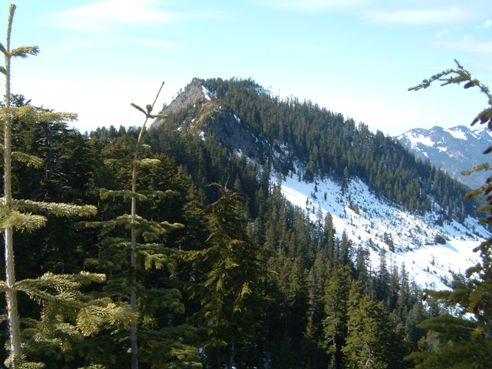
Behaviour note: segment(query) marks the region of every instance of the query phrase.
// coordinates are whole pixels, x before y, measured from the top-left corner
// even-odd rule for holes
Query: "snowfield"
[[[389,269],[396,265],[400,270],[404,264],[409,275],[419,286],[438,290],[449,289],[448,283],[452,280],[452,273],[463,273],[478,261],[478,255],[472,250],[491,234],[475,219],[469,218],[462,224],[456,221],[436,223],[439,216],[435,213],[428,213],[423,216],[412,214],[380,197],[375,196],[360,179],[351,179],[343,189],[341,184],[329,179],[319,179],[309,183],[299,180],[295,174],[291,174],[279,183],[283,194],[292,204],[306,210],[312,221],[323,220],[328,211],[332,216],[338,238],[344,231],[356,247],[366,247],[370,253],[370,259],[373,270],[378,266],[381,249],[385,250]],[[386,243],[387,239],[392,239],[394,247],[390,251],[390,246]],[[272,183],[275,183],[276,175],[272,175]]]
[[[418,148],[418,144],[420,144],[431,147],[434,146],[434,143],[430,137],[422,135],[423,134],[417,134],[411,133],[413,134],[408,134],[407,137],[410,142],[413,149],[417,149]]]
[[[466,132],[462,131],[460,126],[456,127],[454,127],[449,129],[445,129],[445,131],[449,133],[452,136],[457,139],[463,140],[467,140]]]

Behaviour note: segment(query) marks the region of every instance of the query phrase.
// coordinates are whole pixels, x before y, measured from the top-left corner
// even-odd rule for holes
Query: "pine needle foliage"
[[[3,140],[1,147],[3,158],[4,195],[0,201],[0,226],[3,230],[5,243],[5,273],[6,279],[1,285],[6,297],[7,305],[7,317],[9,329],[9,356],[5,364],[11,368],[43,368],[43,363],[29,362],[26,353],[36,351],[37,342],[48,339],[51,346],[56,345],[59,341],[50,330],[42,329],[50,326],[49,322],[64,320],[65,328],[82,335],[90,335],[96,333],[103,326],[129,321],[132,315],[124,307],[116,305],[109,299],[95,299],[89,294],[82,292],[84,287],[94,283],[102,283],[106,276],[99,274],[82,273],[75,275],[56,275],[49,272],[38,278],[16,281],[15,273],[13,236],[15,231],[28,232],[34,231],[44,226],[48,215],[60,217],[84,217],[96,215],[95,206],[45,202],[22,199],[15,199],[13,195],[12,172],[12,161],[17,161],[29,167],[39,168],[44,162],[37,156],[13,150],[12,131],[15,122],[22,122],[27,124],[52,123],[65,123],[76,118],[75,114],[53,112],[30,106],[13,106],[11,99],[11,62],[13,58],[35,55],[39,52],[38,46],[23,46],[11,49],[10,43],[15,6],[11,3],[7,28],[6,45],[0,43],[0,51],[4,56],[5,63],[0,70],[5,76],[5,102],[0,109],[0,120],[3,131]],[[21,332],[17,298],[17,292],[23,292],[42,306],[42,320],[30,326],[37,328]]]
[[[330,355],[330,368],[336,369],[343,368],[342,361],[343,355],[341,350],[345,343],[347,335],[347,329],[348,315],[347,311],[348,305],[349,290],[347,287],[351,282],[351,269],[347,266],[334,268],[331,272],[325,288],[325,294],[324,298],[325,304],[324,308],[326,316],[323,322],[325,340],[324,345],[328,354]]]
[[[369,297],[360,295],[360,287],[357,283],[353,283],[350,290],[350,294],[348,304],[348,314],[347,335],[346,344],[342,350],[345,355],[346,363],[345,368],[350,369],[358,369],[362,368],[373,369],[395,369],[404,368],[399,362],[393,362],[393,355],[398,349],[398,339],[395,334],[388,312],[385,308],[383,302],[375,302]]]
[[[118,331],[113,337],[123,341],[126,346],[129,342],[130,368],[137,369],[144,363],[145,367],[156,368],[200,368],[197,350],[186,343],[193,335],[194,330],[190,326],[174,324],[172,317],[183,313],[184,309],[179,290],[175,288],[163,288],[147,282],[147,275],[160,270],[164,275],[174,269],[173,251],[166,247],[165,239],[169,232],[183,227],[182,224],[145,218],[138,213],[137,204],[151,204],[157,200],[163,200],[174,195],[174,191],[154,189],[141,190],[137,188],[139,173],[142,169],[158,167],[161,163],[158,159],[149,157],[149,147],[143,143],[148,120],[157,117],[151,113],[163,87],[162,83],[153,103],[142,108],[132,103],[133,107],[145,115],[145,119],[139,130],[138,137],[129,154],[114,158],[107,158],[104,162],[109,170],[120,173],[122,178],[127,178],[127,189],[111,189],[101,188],[99,194],[101,201],[130,203],[130,213],[121,214],[109,219],[86,223],[86,227],[99,230],[100,246],[99,258],[88,260],[88,264],[99,270],[107,270],[110,276],[103,292],[108,295],[130,304],[132,312],[136,318],[130,325],[129,332]],[[125,355],[120,355],[119,365],[128,365]],[[167,322],[158,315],[168,316]]]
[[[426,339],[421,342],[423,351],[414,353],[408,357],[416,363],[416,369],[429,369],[446,368],[459,369],[463,368],[478,369],[491,368],[492,359],[492,239],[488,239],[473,250],[480,254],[480,262],[466,271],[466,278],[455,278],[452,290],[431,293],[447,307],[451,313],[424,321],[420,326],[428,332]],[[488,129],[492,129],[492,95],[487,85],[476,79],[456,60],[456,67],[445,70],[425,80],[421,84],[409,90],[418,90],[430,87],[434,82],[443,85],[462,85],[465,89],[474,88],[478,89],[487,99],[487,106],[474,117],[471,124],[487,124]],[[483,195],[487,204],[478,210],[486,214],[482,221],[487,224],[492,224],[492,176],[488,177],[485,184],[469,193],[467,198]],[[475,171],[488,169],[488,163],[474,167],[464,174],[468,174]],[[492,146],[485,149],[484,154],[492,153]]]
[[[264,287],[267,276],[266,266],[260,247],[248,236],[245,212],[245,199],[243,194],[222,190],[220,198],[210,205],[208,217],[208,236],[206,248],[192,252],[187,256],[193,264],[198,280],[190,286],[191,297],[198,301],[201,307],[195,318],[198,324],[205,330],[206,339],[203,344],[208,361],[212,367],[225,367],[230,369],[234,366],[248,365],[252,367],[260,364],[259,358],[246,357],[245,353],[260,331],[259,321],[265,307]]]

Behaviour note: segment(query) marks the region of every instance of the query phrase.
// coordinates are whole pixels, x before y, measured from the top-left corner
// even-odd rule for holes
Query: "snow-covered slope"
[[[344,190],[340,184],[329,179],[319,180],[309,183],[301,181],[293,174],[282,179],[281,186],[284,196],[293,204],[306,210],[310,215],[311,220],[316,221],[320,217],[324,218],[327,212],[331,213],[338,237],[345,231],[356,247],[366,247],[370,252],[371,265],[377,266],[381,249],[385,249],[388,262],[399,267],[403,265],[417,284],[433,289],[447,289],[446,282],[452,280],[452,273],[462,273],[477,261],[477,256],[472,250],[490,233],[475,219],[468,218],[463,225],[455,221],[440,221],[434,213],[428,213],[422,216],[411,214],[374,195],[363,182],[357,179],[351,180]],[[392,239],[394,247],[386,243],[387,239]]]
[[[430,160],[432,164],[443,169],[455,178],[472,188],[476,188],[483,184],[489,174],[479,173],[468,176],[461,176],[462,170],[467,170],[480,163],[484,162],[485,158],[482,153],[488,147],[492,144],[492,140],[491,131],[482,126],[472,129],[465,126],[459,126],[447,129],[436,126],[430,129],[412,129],[397,137],[400,142],[414,153],[417,157]]]

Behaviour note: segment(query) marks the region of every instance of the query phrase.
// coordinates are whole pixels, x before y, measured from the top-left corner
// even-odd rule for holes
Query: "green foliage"
[[[420,326],[428,332],[426,338],[421,342],[423,351],[414,353],[408,357],[416,362],[416,368],[422,369],[429,368],[490,368],[492,344],[492,257],[491,249],[492,240],[488,239],[473,250],[480,254],[481,261],[475,266],[468,269],[465,278],[456,277],[451,291],[432,293],[438,300],[448,308],[452,315],[448,314],[432,318],[423,322]],[[432,83],[437,82],[443,85],[455,84],[462,85],[465,89],[476,87],[485,95],[489,106],[477,114],[471,124],[488,124],[488,128],[492,130],[492,97],[487,86],[478,80],[472,78],[471,74],[456,61],[456,67],[448,69],[433,76],[410,90],[417,90],[429,87]],[[487,212],[487,217],[483,221],[490,224],[492,199],[489,195],[492,176],[482,187],[469,193],[467,197],[474,197],[482,194],[486,196],[487,206],[482,207],[480,211]],[[479,166],[470,171],[486,169],[487,165]],[[491,148],[487,148],[484,153],[492,152]]]
[[[346,287],[350,286],[352,280],[351,275],[351,269],[347,266],[340,266],[332,269],[330,276],[326,285],[324,299],[325,303],[324,307],[325,313],[325,318],[323,322],[325,339],[323,343],[330,357],[330,368],[337,369],[344,367],[343,363],[342,350],[346,343],[348,322],[348,309],[349,289]]]
[[[130,360],[132,369],[144,364],[151,368],[201,368],[198,357],[198,351],[187,343],[193,338],[195,330],[190,325],[177,323],[178,317],[184,313],[184,307],[179,289],[168,287],[176,263],[174,250],[166,246],[165,241],[171,231],[182,228],[183,224],[164,221],[156,221],[154,216],[147,217],[137,212],[137,204],[145,202],[146,207],[155,207],[155,202],[163,202],[177,195],[176,191],[150,186],[140,193],[137,189],[146,171],[158,171],[154,176],[162,175],[161,161],[155,157],[141,157],[151,155],[149,148],[142,143],[147,120],[152,117],[152,105],[147,107],[146,111],[133,104],[132,105],[145,114],[145,120],[139,132],[136,142],[120,140],[122,145],[113,159],[103,158],[109,172],[115,174],[117,189],[100,188],[99,193],[100,199],[106,202],[120,202],[122,206],[130,204],[130,214],[127,213],[85,224],[87,228],[99,229],[100,251],[97,257],[88,259],[87,263],[98,270],[110,272],[110,276],[103,293],[130,304],[135,318],[130,325],[130,331],[117,330],[108,340],[111,347],[113,359],[119,365],[126,366]],[[123,339],[129,341],[130,359],[125,352],[125,347],[128,343],[121,345]],[[152,276],[157,276],[159,284],[153,281]],[[159,270],[163,271],[157,275],[151,273]]]
[[[5,65],[2,70],[6,77],[5,105],[0,107],[0,120],[3,126],[3,164],[4,196],[0,205],[0,227],[4,230],[5,250],[5,281],[2,285],[6,296],[10,346],[6,366],[14,368],[29,368],[42,367],[42,363],[29,361],[26,353],[34,349],[34,345],[26,346],[21,337],[17,292],[22,291],[42,307],[40,326],[50,321],[72,316],[72,327],[86,336],[96,333],[102,325],[112,325],[126,323],[130,320],[128,310],[123,306],[116,305],[109,299],[96,299],[80,290],[87,284],[104,281],[104,276],[87,273],[80,273],[76,275],[47,273],[38,278],[16,281],[14,259],[13,230],[32,231],[45,226],[47,218],[41,215],[34,215],[30,212],[39,212],[59,217],[90,216],[96,214],[96,207],[90,206],[17,199],[13,197],[15,185],[12,180],[12,158],[32,168],[41,168],[44,162],[38,155],[12,150],[16,143],[12,134],[19,125],[39,124],[48,125],[55,123],[62,124],[75,118],[75,114],[57,113],[27,105],[11,106],[12,98],[10,90],[11,79],[10,66],[12,57],[25,57],[38,54],[39,49],[34,46],[24,46],[11,49],[10,42],[15,5],[11,4],[10,8],[7,31],[7,45],[0,44],[0,51],[5,55]],[[27,329],[24,333],[34,333]],[[44,336],[38,336],[39,341]]]
[[[361,296],[358,284],[352,284],[350,291],[348,314],[349,318],[347,328],[347,342],[342,350],[346,358],[346,369],[353,369],[365,368],[372,369],[378,369],[403,368],[401,352],[402,340],[397,334],[394,326],[389,318],[389,314],[382,302],[376,302],[372,300],[367,296]]]
[[[254,341],[259,329],[258,320],[262,313],[263,297],[263,286],[266,271],[261,258],[259,247],[246,235],[246,224],[244,214],[244,198],[239,194],[225,191],[217,201],[211,204],[208,219],[209,236],[206,249],[193,252],[190,256],[196,268],[203,273],[199,280],[191,286],[192,294],[199,301],[201,308],[196,318],[199,323],[207,331],[207,339],[204,343],[206,355],[212,357],[213,367],[220,367],[225,365],[229,368],[240,360],[247,360],[251,365],[262,362],[257,358],[249,358],[243,354]]]
[[[357,249],[357,264],[346,258],[354,252],[337,238],[329,215],[325,222],[310,222],[304,213],[287,203],[276,186],[269,186],[268,177],[256,183],[256,172],[233,158],[220,176],[233,178],[233,173],[242,173],[239,186],[252,196],[227,191],[220,207],[214,207],[218,194],[217,187],[199,187],[207,180],[175,164],[179,160],[146,150],[145,156],[160,159],[158,164],[139,168],[137,191],[128,190],[130,164],[138,131],[101,129],[87,138],[61,129],[51,133],[50,144],[54,150],[51,155],[60,163],[60,157],[66,148],[57,142],[76,142],[82,149],[79,155],[69,157],[67,164],[78,166],[85,162],[90,180],[86,187],[80,185],[80,177],[66,169],[71,165],[50,168],[66,175],[63,187],[51,180],[45,180],[35,189],[25,184],[21,191],[47,197],[48,202],[65,197],[83,203],[86,198],[97,198],[101,187],[107,189],[105,199],[99,201],[97,219],[89,223],[92,227],[73,230],[69,219],[58,219],[43,211],[48,218],[47,228],[35,233],[19,234],[23,241],[19,246],[23,261],[18,267],[21,273],[35,280],[41,264],[50,271],[66,269],[76,273],[84,268],[108,275],[107,283],[97,289],[92,298],[103,300],[109,296],[120,303],[129,302],[130,281],[128,276],[131,220],[127,207],[132,193],[145,195],[137,215],[138,309],[139,354],[142,367],[214,367],[219,359],[228,364],[232,347],[235,366],[264,368],[265,361],[274,369],[294,368],[323,369],[330,361],[324,336],[325,306],[332,298],[325,298],[325,289],[337,270],[363,281],[368,295],[375,296],[375,272],[371,273],[362,249]],[[93,363],[109,368],[128,366],[128,325],[104,326],[95,334],[85,337],[77,326],[77,315],[59,307],[62,313],[50,320],[25,320],[23,329],[26,355],[36,361],[46,363],[46,368],[79,367]],[[391,296],[398,295],[401,302],[390,309],[392,319],[402,324],[415,344],[422,335],[416,325],[427,316],[417,291],[402,282]],[[231,322],[216,327],[238,332],[234,345],[220,346],[220,354],[210,346],[207,356],[197,357],[198,348],[227,341],[222,338],[213,342],[206,323],[213,318],[211,308],[221,302],[225,304],[223,322],[230,312]],[[19,132],[16,140],[30,150],[37,150],[46,158],[44,146],[31,145],[31,137],[41,137],[36,129]],[[206,288],[213,290],[213,282],[222,281],[223,294],[206,295],[205,282],[216,260],[226,275],[215,274]],[[243,270],[242,252],[257,252],[251,265],[258,264],[259,273]],[[28,302],[22,304],[26,316],[34,318],[45,311]],[[76,247],[64,248],[68,234]],[[109,156],[117,158],[108,167],[103,164]],[[343,282],[338,284],[341,295],[348,290]],[[147,231],[149,243],[142,238],[144,227]],[[157,233],[149,222],[156,222]],[[160,192],[161,196],[152,196],[152,191]],[[28,171],[19,174],[28,179]],[[93,287],[88,285],[81,290],[87,291]],[[227,239],[224,230],[233,235]],[[179,165],[189,166],[183,159]],[[392,281],[392,272],[386,271]],[[235,303],[239,309],[232,312]]]

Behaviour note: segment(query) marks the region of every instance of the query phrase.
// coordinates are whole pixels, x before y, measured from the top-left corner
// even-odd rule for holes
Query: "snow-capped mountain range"
[[[410,130],[397,137],[398,140],[418,157],[422,159],[428,160],[434,165],[446,171],[452,176],[463,183],[472,188],[476,188],[484,183],[489,174],[485,172],[472,174],[468,176],[463,176],[462,171],[470,169],[480,163],[485,162],[487,158],[483,155],[483,151],[492,144],[492,132],[483,126],[477,126],[473,129],[461,125],[459,126],[447,129],[436,126],[430,129],[425,129],[419,128]]]
[[[437,289],[446,289],[453,273],[464,273],[467,268],[475,264],[479,257],[472,250],[492,234],[475,218],[469,217],[462,221],[442,216],[441,206],[433,201],[432,210],[424,213],[412,212],[376,193],[360,178],[352,177],[344,184],[328,175],[314,176],[314,180],[306,181],[306,162],[294,157],[288,142],[274,142],[249,129],[242,116],[218,98],[217,93],[205,85],[203,80],[194,79],[174,101],[163,109],[163,114],[175,114],[179,112],[180,122],[173,128],[179,131],[192,133],[204,141],[214,138],[220,142],[234,146],[234,155],[243,156],[250,162],[261,161],[280,162],[290,160],[290,164],[283,167],[283,174],[273,168],[271,182],[280,185],[283,195],[293,204],[305,210],[313,222],[320,221],[329,212],[332,216],[338,238],[344,231],[356,247],[368,248],[373,269],[377,269],[379,255],[385,250],[388,264],[400,268],[404,265],[406,270],[419,286]],[[482,152],[492,141],[491,135],[487,131],[479,130],[473,131],[462,125],[448,130],[436,127],[430,130],[414,129],[398,137],[401,142],[423,158],[432,160],[437,166],[440,159],[447,171],[455,176],[484,159]],[[164,121],[155,121],[153,128],[161,126]],[[259,94],[268,94],[264,89],[255,91]]]

